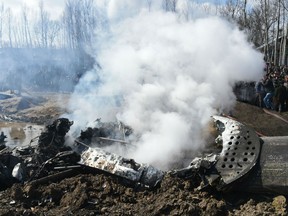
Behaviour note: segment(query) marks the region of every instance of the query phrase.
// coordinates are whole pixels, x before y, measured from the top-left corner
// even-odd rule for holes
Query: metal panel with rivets
[[[217,162],[215,166],[219,173],[224,183],[227,184],[233,182],[249,172],[255,165],[259,156],[261,148],[260,139],[255,131],[247,126],[235,120],[228,118],[220,116],[212,116],[215,122],[222,135],[223,148],[220,154]]]

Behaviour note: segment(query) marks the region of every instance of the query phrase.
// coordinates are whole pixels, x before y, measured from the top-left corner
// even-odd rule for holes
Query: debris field
[[[29,123],[29,119],[46,125],[38,138],[37,144],[20,147],[8,148],[5,144],[5,134],[1,135],[2,143],[0,150],[0,215],[137,215],[287,215],[287,193],[264,191],[253,191],[245,190],[237,191],[237,182],[231,188],[228,180],[222,177],[223,182],[219,183],[219,176],[215,178],[212,168],[219,167],[213,159],[208,167],[206,162],[212,158],[203,157],[197,167],[195,161],[182,170],[174,170],[163,172],[151,166],[137,163],[133,159],[117,158],[114,154],[104,153],[102,157],[107,161],[107,155],[121,162],[112,168],[108,166],[98,166],[102,163],[96,160],[94,153],[98,150],[90,147],[91,141],[102,139],[104,143],[116,141],[107,134],[107,128],[89,128],[83,131],[72,147],[65,144],[65,136],[73,124],[73,120],[60,118],[61,108],[49,109],[55,101],[42,99],[29,106],[9,113],[2,107],[1,122],[25,121]],[[266,113],[261,109],[238,101],[233,111],[233,118],[240,122],[269,137],[278,136],[288,136],[287,123],[286,123]],[[268,128],[267,119],[274,124],[274,128]],[[48,124],[47,116],[54,116],[53,121]],[[127,136],[134,130],[126,127]],[[12,98],[3,98],[7,105]],[[286,188],[284,184],[278,187]],[[95,156],[99,156],[100,149]],[[287,118],[284,113],[282,118]],[[252,161],[257,157],[251,157]],[[262,137],[266,142],[266,138]]]

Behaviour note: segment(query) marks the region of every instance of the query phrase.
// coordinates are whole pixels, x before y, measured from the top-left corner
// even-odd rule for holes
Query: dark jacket
[[[265,89],[266,92],[269,93],[273,93],[274,91],[274,87],[272,79],[268,78],[269,79],[264,80],[263,85]]]
[[[285,86],[284,85],[280,85],[277,89],[276,87],[274,98],[275,96],[275,98],[278,102],[283,103],[286,99],[287,95],[287,91]]]

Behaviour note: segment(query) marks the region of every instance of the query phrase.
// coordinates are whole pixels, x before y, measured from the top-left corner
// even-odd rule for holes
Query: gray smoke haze
[[[177,15],[157,10],[138,9],[119,21],[119,17],[125,14],[123,10],[131,8],[122,5],[117,1],[112,1],[107,5],[113,19],[109,24],[109,29],[96,43],[97,54],[95,57],[102,68],[89,71],[80,81],[72,98],[70,106],[72,113],[69,117],[75,121],[75,125],[83,129],[99,117],[104,121],[110,121],[119,120],[132,127],[137,138],[133,142],[138,146],[135,150],[127,152],[124,156],[133,158],[138,162],[143,162],[152,164],[159,168],[166,169],[181,156],[184,151],[200,149],[206,144],[203,135],[203,129],[207,128],[208,123],[211,119],[211,115],[232,107],[235,102],[235,97],[231,89],[236,81],[243,81],[256,80],[261,77],[264,65],[262,55],[253,49],[246,39],[245,35],[234,26],[222,19],[215,17],[203,17],[187,21],[180,20]],[[120,14],[113,14],[119,7],[121,8]],[[111,13],[111,5],[115,7]],[[123,1],[127,4],[132,1]],[[133,3],[132,7],[138,6]]]
[[[75,83],[77,82],[78,74],[83,67],[79,62],[79,53],[70,49],[60,49],[38,48],[1,48],[0,55],[0,91],[12,90],[25,91],[66,91],[73,91]],[[89,62],[89,57],[86,53],[87,64],[91,69],[94,60]]]

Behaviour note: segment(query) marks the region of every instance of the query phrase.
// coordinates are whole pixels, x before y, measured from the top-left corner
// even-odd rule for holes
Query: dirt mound
[[[65,179],[57,183],[52,183],[35,187],[28,185],[24,188],[20,185],[15,185],[11,188],[1,193],[0,206],[0,215],[102,215],[285,215],[286,205],[286,199],[282,196],[258,196],[246,194],[223,194],[211,191],[203,192],[195,190],[191,181],[176,178],[166,175],[162,182],[160,187],[153,190],[144,190],[129,186],[119,179],[103,174],[81,174],[74,177]]]

